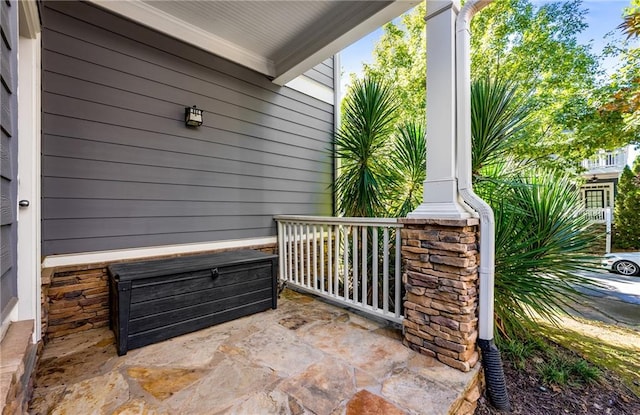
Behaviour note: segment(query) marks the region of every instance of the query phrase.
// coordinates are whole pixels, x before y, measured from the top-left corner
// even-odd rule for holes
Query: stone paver
[[[326,415],[382,414],[445,414],[475,376],[475,371],[463,373],[447,367],[430,357],[419,355],[403,346],[399,332],[313,298],[286,290],[278,308],[128,352],[125,356],[117,357],[111,332],[104,328],[57,338],[46,345],[37,374],[36,386],[30,408],[31,414],[272,414],[295,415],[307,414]]]

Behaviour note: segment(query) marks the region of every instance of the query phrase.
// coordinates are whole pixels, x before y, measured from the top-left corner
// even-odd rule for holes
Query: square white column
[[[457,190],[456,169],[456,95],[455,22],[460,7],[456,1],[427,1],[426,30],[427,34],[426,113],[426,136],[427,150],[426,161],[427,177],[424,183],[423,203],[407,216],[410,218],[429,218],[460,219],[472,217],[469,208],[460,201]]]

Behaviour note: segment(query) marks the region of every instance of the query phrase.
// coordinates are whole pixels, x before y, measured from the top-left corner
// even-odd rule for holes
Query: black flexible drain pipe
[[[507,391],[500,352],[493,340],[478,339],[478,344],[482,352],[482,359],[488,395],[491,403],[496,409],[503,411],[511,411],[509,397]]]

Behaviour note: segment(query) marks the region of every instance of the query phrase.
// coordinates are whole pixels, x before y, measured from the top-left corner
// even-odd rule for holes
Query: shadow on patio
[[[462,373],[402,346],[400,332],[311,297],[286,290],[280,299],[278,309],[260,313],[128,352],[125,356],[117,357],[112,333],[105,329],[97,329],[56,339],[46,345],[38,368],[34,393],[30,408],[31,414],[293,414],[438,414],[465,413],[463,393],[476,383],[479,365],[469,373]]]

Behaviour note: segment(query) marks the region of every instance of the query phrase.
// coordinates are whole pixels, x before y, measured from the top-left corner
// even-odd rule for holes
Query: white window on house
[[[613,208],[614,204],[614,192],[613,183],[593,183],[591,184],[585,184],[581,189],[581,195],[586,209],[601,209],[607,207]]]
[[[603,208],[605,207],[604,203],[604,190],[585,190],[585,209],[592,209]]]

